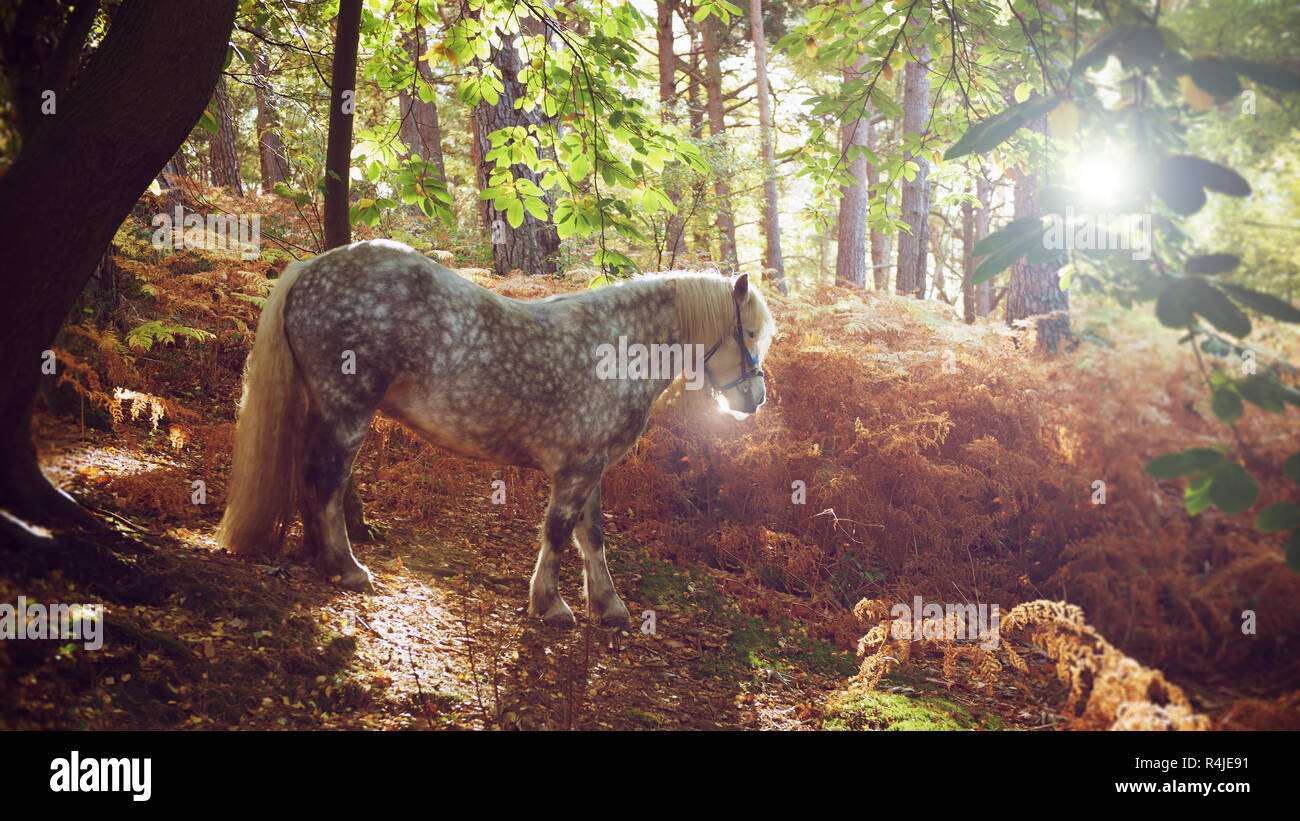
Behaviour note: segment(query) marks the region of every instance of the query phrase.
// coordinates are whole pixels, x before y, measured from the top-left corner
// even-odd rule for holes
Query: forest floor
[[[555,630],[525,615],[527,587],[536,548],[536,524],[521,516],[474,516],[472,500],[453,500],[438,522],[371,518],[383,531],[382,541],[357,546],[358,556],[374,573],[377,593],[369,596],[340,591],[311,569],[286,559],[274,565],[246,561],[216,548],[211,532],[162,527],[94,489],[92,479],[102,471],[126,472],[155,469],[176,459],[160,438],[133,429],[131,439],[46,418],[41,434],[47,474],[106,515],[120,533],[98,540],[127,569],[116,581],[83,583],[59,570],[0,580],[0,600],[104,602],[107,628],[103,649],[91,652],[72,642],[0,642],[0,678],[12,687],[0,725],[6,729],[344,728],[657,729],[1050,729],[1062,725],[1063,688],[1050,683],[1000,682],[990,685],[945,680],[936,663],[919,663],[870,692],[844,688],[858,665],[852,653],[808,637],[802,625],[747,616],[717,584],[728,572],[648,558],[612,516],[607,529],[612,573],[635,621],[630,633],[583,625],[572,631]],[[582,613],[581,574],[572,555],[560,588],[577,613]]]

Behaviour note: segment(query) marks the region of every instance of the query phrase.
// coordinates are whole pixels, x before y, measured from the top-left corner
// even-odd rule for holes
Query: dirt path
[[[6,642],[0,648],[0,676],[18,688],[1,723],[8,728],[247,728],[753,729],[1054,727],[1053,693],[1008,685],[992,699],[959,681],[951,688],[923,666],[871,693],[841,693],[857,665],[852,653],[809,638],[800,624],[773,624],[746,614],[722,591],[725,570],[680,566],[650,558],[612,522],[609,528],[611,570],[635,621],[631,633],[584,626],[568,632],[545,627],[525,614],[528,579],[535,556],[536,529],[527,516],[477,512],[473,500],[446,499],[448,510],[435,521],[376,520],[386,531],[383,541],[358,547],[359,558],[373,571],[378,593],[369,597],[337,590],[311,569],[286,561],[276,566],[245,561],[216,549],[210,520],[189,527],[150,522],[147,497],[134,509],[115,508],[121,499],[95,489],[100,474],[187,470],[158,443],[144,440],[122,447],[121,436],[68,431],[46,460],[50,476],[108,510],[125,533],[153,548],[127,558],[134,582],[96,589],[55,573],[19,581],[0,577],[0,602],[26,595],[30,601],[105,601],[108,627],[104,649],[92,652],[70,645]],[[582,606],[580,562],[570,554],[560,588],[577,613]]]

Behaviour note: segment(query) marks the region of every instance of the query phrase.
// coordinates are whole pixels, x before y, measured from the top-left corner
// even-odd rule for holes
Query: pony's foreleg
[[[309,444],[305,462],[303,505],[303,517],[308,538],[315,542],[317,563],[323,574],[344,588],[366,592],[374,592],[370,574],[354,557],[348,540],[344,510],[345,496],[353,462],[363,440],[369,419],[359,424],[343,425],[325,422],[317,428]]]
[[[575,532],[582,554],[584,565],[585,592],[589,616],[597,616],[603,626],[627,629],[629,625],[629,612],[615,590],[606,562],[600,499],[600,486],[599,480],[588,496],[575,528]]]
[[[530,585],[529,604],[529,615],[541,617],[546,624],[566,629],[574,627],[575,622],[571,609],[563,600],[558,591],[558,574],[563,553],[572,542],[574,529],[593,483],[598,483],[601,471],[599,465],[593,470],[570,470],[553,476],[550,500],[545,513],[540,551]]]

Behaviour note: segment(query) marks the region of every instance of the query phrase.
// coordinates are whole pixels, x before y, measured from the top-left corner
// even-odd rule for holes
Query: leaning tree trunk
[[[1029,266],[1023,258],[1012,265],[1006,298],[1005,317],[1008,323],[1034,317],[1038,349],[1051,354],[1056,353],[1062,341],[1070,335],[1068,295],[1060,289],[1057,274],[1060,266],[1059,259]],[[1024,173],[1016,181],[1014,199],[1014,214],[1016,218],[1032,216],[1037,213],[1037,181],[1034,173]],[[1032,130],[1046,133],[1046,116],[1033,119],[1028,125]]]
[[[923,155],[908,152],[903,159],[913,161],[918,166],[914,178],[902,185],[901,218],[912,230],[899,233],[896,293],[920,298],[925,294],[926,283],[930,201],[927,160]],[[926,126],[929,114],[928,46],[921,46],[914,49],[919,62],[908,62],[905,67],[903,102],[904,114],[903,133],[920,134]]]
[[[764,184],[763,232],[765,239],[764,268],[765,280],[769,271],[772,283],[783,293],[787,292],[781,247],[771,103],[767,72],[767,58],[762,11],[762,0],[751,0],[751,29],[755,52],[756,82],[763,158]]]
[[[228,189],[238,196],[243,196],[239,170],[234,119],[224,74],[218,82],[214,96],[216,104],[219,131],[209,137],[211,184]]]
[[[269,64],[264,50],[255,37],[251,44],[254,60],[254,84],[257,107],[257,127],[261,184],[263,192],[270,192],[277,183],[286,182],[288,175],[288,163],[281,132],[282,125],[269,80]]]
[[[706,105],[711,137],[720,142],[725,138],[726,127],[721,64],[722,23],[716,15],[709,15],[702,24],[704,57],[706,61],[705,76]],[[716,222],[720,236],[720,263],[725,270],[734,272],[738,266],[735,224],[731,199],[731,187],[723,174],[715,174],[714,190],[717,213]]]
[[[555,226],[549,219],[539,219],[526,210],[518,227],[511,226],[504,211],[497,210],[491,199],[480,199],[479,207],[484,227],[491,239],[495,272],[503,277],[513,270],[520,270],[527,274],[554,274],[558,266],[554,257],[561,244]],[[475,105],[471,117],[472,133],[471,158],[475,166],[479,191],[488,190],[496,163],[484,159],[492,147],[490,135],[499,129],[527,125],[538,120],[540,113],[527,114],[515,107],[515,101],[526,93],[517,77],[522,65],[511,35],[502,35],[500,48],[494,47],[489,58],[498,70],[504,87],[495,106],[482,99]],[[516,179],[527,179],[540,187],[540,177],[524,165],[515,165],[511,171]],[[547,196],[547,208],[551,205]]]
[[[432,90],[435,78],[428,62],[419,59],[427,46],[423,29],[417,26],[407,35],[405,42],[409,57],[416,71],[415,95],[409,85],[399,90],[399,101],[401,118],[400,137],[410,153],[418,155],[435,166],[440,182],[446,183],[445,163],[442,146],[442,138],[436,97],[430,93],[428,103],[420,95],[421,85],[427,85]]]
[[[59,104],[59,115],[41,119],[25,137],[19,154],[0,181],[0,213],[15,215],[0,233],[0,256],[8,270],[23,273],[8,279],[0,307],[0,437],[0,507],[15,516],[46,523],[65,521],[94,525],[96,520],[48,482],[39,468],[30,433],[32,400],[40,380],[58,377],[42,373],[43,356],[118,227],[142,193],[197,123],[220,75],[237,6],[236,0],[171,0],[167,3],[123,0],[96,52],[90,56]],[[95,208],[85,208],[86,192],[93,192]]]
[[[836,285],[865,288],[867,260],[866,224],[868,195],[865,185],[868,173],[866,156],[859,155],[848,160],[848,153],[853,146],[869,146],[871,125],[869,113],[864,110],[863,116],[842,124],[841,139],[841,161],[846,161],[853,183],[841,187],[837,226]],[[863,57],[851,70],[844,71],[844,79],[847,83],[862,76],[861,70],[867,61]]]

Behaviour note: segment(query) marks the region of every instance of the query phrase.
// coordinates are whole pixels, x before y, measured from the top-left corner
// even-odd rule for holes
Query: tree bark
[[[219,125],[218,132],[209,136],[210,175],[212,184],[229,190],[239,197],[243,196],[238,159],[234,119],[226,81],[224,75],[219,78],[214,95]]]
[[[426,49],[426,41],[423,28],[417,26],[406,37],[407,50],[418,77],[415,95],[409,85],[399,90],[400,111],[402,118],[400,136],[408,151],[433,164],[441,181],[446,183],[446,175],[441,132],[436,97],[432,95],[427,103],[419,96],[419,82],[433,87],[435,78],[428,62],[419,59]]]
[[[348,244],[352,241],[349,213],[350,158],[352,147],[353,123],[356,100],[355,85],[362,0],[341,0],[337,22],[335,51],[331,75],[330,108],[326,155],[325,193],[323,206],[324,250]]]
[[[908,152],[903,159],[914,161],[918,167],[913,180],[904,182],[902,187],[901,218],[912,230],[899,233],[896,293],[920,298],[925,294],[929,232],[930,195],[928,176],[928,162],[923,155]],[[904,74],[904,116],[903,129],[905,133],[919,134],[925,129],[929,114],[928,45],[913,49],[920,62],[906,63]]]
[[[868,193],[865,187],[868,170],[866,156],[859,156],[846,160],[851,146],[869,146],[871,126],[869,114],[865,112],[862,117],[841,125],[842,161],[848,161],[848,171],[854,183],[842,186],[837,221],[837,248],[835,281],[837,285],[860,288],[865,288],[867,263],[867,236],[866,221],[868,206]],[[850,70],[845,71],[843,80],[847,83],[862,76],[861,69],[866,62],[864,57]]]
[[[891,237],[873,226],[870,232],[870,255],[872,266],[874,288],[878,291],[887,291],[889,286],[889,264],[891,253]],[[870,199],[879,184],[879,169],[869,162],[866,166],[866,180],[867,186],[864,199],[864,207],[869,211]],[[867,146],[874,152],[876,144],[875,127],[868,127],[866,134]],[[888,203],[888,194],[885,198]]]
[[[678,59],[674,50],[675,35],[673,21],[678,0],[660,0],[657,9],[657,55],[659,86],[659,97],[661,117],[665,123],[677,123],[676,109],[678,97],[676,85],[676,67]],[[669,215],[665,230],[664,252],[668,255],[668,268],[675,268],[677,256],[685,252],[682,192],[675,178],[680,171],[678,164],[670,164],[664,171],[665,192],[679,210],[677,214]]]
[[[1023,258],[1012,265],[1006,298],[1005,317],[1008,324],[1024,319],[1036,317],[1035,323],[1038,348],[1050,354],[1056,353],[1062,341],[1070,336],[1068,295],[1060,290],[1057,275],[1060,265],[1056,260],[1029,266]],[[1025,172],[1016,181],[1014,199],[1014,214],[1016,218],[1035,215],[1037,211],[1037,183],[1035,174]],[[1029,121],[1028,127],[1041,133],[1046,132],[1046,116]]]
[[[539,219],[525,210],[522,222],[518,227],[511,227],[505,213],[496,209],[492,200],[480,200],[479,208],[484,227],[492,240],[494,268],[498,275],[505,276],[513,270],[520,270],[527,274],[554,274],[558,268],[554,256],[560,245],[558,234],[552,221]],[[501,46],[493,48],[489,59],[498,69],[504,87],[495,106],[482,99],[475,105],[471,117],[472,134],[471,157],[476,169],[477,182],[480,192],[488,188],[497,162],[484,159],[492,148],[490,134],[502,128],[527,125],[540,119],[540,111],[526,114],[513,105],[526,91],[517,78],[522,64],[512,36],[502,35]],[[511,169],[515,179],[524,178],[540,185],[540,177],[526,166],[516,165]],[[548,195],[546,204],[549,212],[551,204]]]
[[[721,65],[722,23],[716,15],[709,15],[702,24],[703,48],[706,62],[705,73],[705,88],[707,112],[711,137],[721,144],[725,139],[726,127]],[[723,174],[715,174],[714,190],[717,215],[716,222],[720,237],[719,263],[725,272],[734,272],[738,266],[735,225],[731,200],[731,188]]]
[[[974,232],[973,242],[977,242],[988,235],[992,193],[992,185],[987,178],[985,169],[981,168],[976,180],[976,196],[980,204],[974,215]],[[985,281],[975,286],[976,313],[978,317],[987,317],[991,311],[992,281]]]
[[[173,0],[167,3],[124,0],[96,52],[90,56],[59,103],[59,115],[38,119],[0,183],[0,214],[17,215],[0,234],[0,253],[7,270],[23,272],[6,280],[6,295],[0,307],[0,411],[0,506],[15,516],[42,523],[96,526],[97,521],[49,483],[39,468],[30,432],[31,404],[40,380],[57,378],[41,372],[46,350],[123,219],[198,121],[220,75],[237,6],[236,0]],[[94,192],[95,208],[85,208],[87,192]]]
[[[254,61],[254,84],[257,107],[257,128],[262,192],[270,192],[276,184],[288,180],[288,163],[281,133],[282,125],[268,77],[269,67],[264,49],[255,36],[251,43]]]
[[[773,285],[783,293],[787,292],[781,246],[771,101],[767,70],[767,55],[762,12],[762,0],[751,0],[751,29],[755,53],[756,83],[762,146],[764,178],[764,196],[763,229],[765,240],[764,267],[764,279],[770,278]]]

